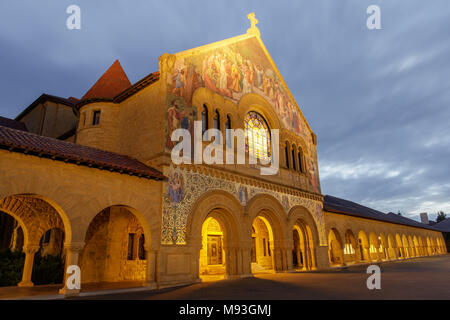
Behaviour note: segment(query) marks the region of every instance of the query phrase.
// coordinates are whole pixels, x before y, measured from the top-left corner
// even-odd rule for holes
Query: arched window
[[[220,132],[220,115],[218,110],[216,110],[215,113],[213,120],[213,128],[219,130]],[[220,143],[220,137],[219,135],[219,140],[215,142]]]
[[[226,130],[230,130],[231,128],[231,120],[229,115],[227,115],[227,119],[225,123],[225,125],[226,143],[228,147],[231,147],[231,132]]]
[[[216,129],[220,130],[220,115],[218,110],[216,110],[213,120],[213,128]]]
[[[298,167],[300,172],[303,172],[303,166],[302,153],[300,150],[298,153]]]
[[[203,107],[203,110],[201,114],[202,128],[202,134],[204,134],[207,129],[208,131],[208,109],[206,105],[204,103]]]
[[[250,156],[251,154],[256,158],[264,161],[268,161],[271,156],[271,146],[269,128],[266,122],[262,116],[258,113],[251,111],[245,116],[244,123],[245,127],[247,136],[246,143],[246,150]]]
[[[286,143],[285,148],[285,154],[286,168],[287,168],[291,167],[289,165],[289,147],[288,143]]]
[[[292,155],[292,162],[293,170],[296,170],[296,162],[295,158],[296,160],[295,154],[295,150],[296,149],[292,148],[292,153],[291,151]]]

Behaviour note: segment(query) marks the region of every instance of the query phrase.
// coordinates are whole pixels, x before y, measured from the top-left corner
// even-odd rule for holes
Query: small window
[[[101,111],[98,110],[94,111],[93,117],[93,121],[92,124],[95,125],[99,125],[100,121],[100,112]]]
[[[298,152],[298,163],[299,171],[302,172],[303,172],[303,168],[302,153],[300,152]]]
[[[218,110],[216,110],[215,115],[213,119],[213,128],[219,130],[220,132],[220,115]],[[220,136],[219,136],[217,141],[214,142],[220,143]]]
[[[295,152],[293,148],[292,151],[292,162],[293,170],[296,170],[296,161]]]
[[[134,260],[134,245],[135,235],[134,233],[130,233],[129,235],[128,242],[128,250],[127,259],[130,260]]]
[[[267,242],[267,247],[268,255],[271,256],[270,241],[269,239]]]
[[[204,134],[208,128],[208,110],[206,105],[204,104],[203,106],[203,110],[201,114],[202,128],[202,134]]]
[[[285,150],[285,154],[286,168],[287,168],[291,167],[289,165],[289,153],[288,146],[286,143]]]
[[[226,135],[226,143],[228,147],[231,147],[231,131],[226,131],[231,129],[231,120],[229,114],[225,123]]]
[[[145,242],[144,234],[141,234],[140,238],[139,239],[139,250],[138,257],[139,255],[139,260],[145,260],[145,250],[144,246]]]
[[[266,240],[264,237],[263,239],[263,255],[266,256],[267,256]]]

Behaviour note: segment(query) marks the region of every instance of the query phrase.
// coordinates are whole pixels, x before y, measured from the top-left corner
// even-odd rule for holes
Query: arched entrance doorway
[[[298,220],[294,226],[292,231],[293,241],[293,267],[297,269],[305,271],[315,269],[315,254],[314,241],[311,229],[307,223],[302,220]]]
[[[219,221],[212,216],[209,216],[204,222],[202,228],[202,248],[200,251],[200,256],[199,269],[200,277],[204,280],[209,279],[205,276],[211,275],[218,276],[225,276],[226,272],[226,256],[223,244],[224,244],[224,228]]]
[[[257,216],[254,220],[252,226],[252,236],[251,259],[251,267],[252,273],[270,272],[274,272],[274,238],[272,228],[269,222],[265,217],[261,216]]]
[[[85,245],[80,255],[79,262],[80,260],[81,278],[82,284],[108,282],[130,282],[130,285],[142,284],[146,280],[147,272],[147,256],[145,247],[150,238],[145,230],[139,219],[135,214],[133,209],[125,206],[111,206],[101,211],[94,217],[90,223],[85,236]]]

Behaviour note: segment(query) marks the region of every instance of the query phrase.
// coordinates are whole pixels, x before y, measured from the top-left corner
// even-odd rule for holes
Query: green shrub
[[[33,269],[32,277],[32,281],[35,285],[50,284],[58,284],[63,282],[64,270],[64,263],[61,257],[49,255],[42,257],[38,254],[36,254]]]
[[[15,286],[21,281],[22,277],[23,269],[25,258],[25,254],[20,251],[12,251],[9,249],[0,250],[0,286]]]

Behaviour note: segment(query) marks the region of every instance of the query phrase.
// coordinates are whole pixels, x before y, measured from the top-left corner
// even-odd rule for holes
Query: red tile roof
[[[112,99],[117,95],[132,86],[128,78],[120,64],[120,63],[117,59],[111,66],[97,81],[88,91],[82,98],[81,100],[89,99],[102,98]]]
[[[328,195],[324,195],[324,205],[323,209],[326,211],[341,214],[382,221],[387,222],[415,227],[437,231],[439,231],[435,228],[430,226],[411,219],[391,213],[386,214],[371,208],[363,206],[357,203]]]
[[[0,126],[2,126],[10,128],[24,131],[28,131],[24,123],[11,119],[0,116]]]
[[[166,177],[159,171],[142,163],[136,159],[127,156],[90,147],[80,145],[47,137],[41,136],[31,133],[0,126],[0,148],[16,152],[20,152],[41,157],[45,157],[60,161],[69,162],[81,165],[118,172],[150,179],[162,180]]]

